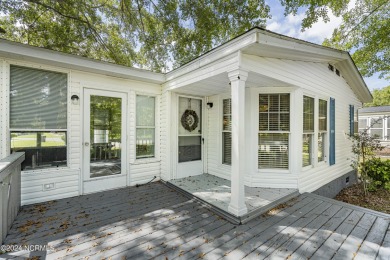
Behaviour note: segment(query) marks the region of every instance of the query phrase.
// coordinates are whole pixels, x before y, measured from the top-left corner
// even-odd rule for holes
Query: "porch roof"
[[[178,83],[184,86],[183,82],[188,82],[188,75],[192,74],[194,79],[198,77],[196,73],[202,69],[207,70],[211,81],[216,81],[218,74],[221,82],[223,74],[227,75],[226,71],[232,68],[236,68],[240,67],[241,62],[240,54],[245,54],[262,57],[302,61],[328,63],[334,65],[343,72],[343,76],[357,96],[363,102],[372,102],[372,96],[356,66],[348,52],[308,42],[272,32],[263,28],[255,27],[241,35],[217,47],[195,59],[166,74],[166,81],[163,85],[164,89],[169,89]],[[261,80],[266,81],[265,84],[270,83],[274,86],[279,86],[284,84],[274,79],[261,76]],[[218,63],[227,63],[224,67],[216,65]],[[202,82],[198,81],[198,89]],[[225,76],[225,81],[228,81],[227,76]],[[196,84],[191,82],[190,84]]]

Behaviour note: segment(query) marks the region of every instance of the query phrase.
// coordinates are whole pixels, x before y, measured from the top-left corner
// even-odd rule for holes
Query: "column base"
[[[228,209],[229,212],[237,216],[242,216],[246,214],[247,212],[248,214],[248,212],[247,208],[245,204],[242,206],[238,208],[234,205],[233,206],[230,202]]]

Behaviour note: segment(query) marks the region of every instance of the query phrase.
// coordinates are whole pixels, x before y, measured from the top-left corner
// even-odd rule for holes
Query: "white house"
[[[379,153],[389,156],[390,154],[390,106],[377,106],[375,107],[367,107],[359,109],[358,113],[359,121],[359,131],[363,131],[363,130],[367,131],[370,135],[374,136],[379,139],[381,143],[385,148],[384,150]]]
[[[384,143],[390,142],[390,106],[378,106],[374,107],[367,107],[359,109],[358,113],[359,117],[359,130],[367,129],[371,135],[375,136]]]
[[[3,40],[0,41],[0,159],[15,151],[26,151],[26,158],[22,166],[22,205],[79,195],[143,183],[153,179],[169,180],[207,173],[231,180],[231,200],[228,211],[239,216],[247,212],[243,197],[244,185],[251,187],[294,188],[302,192],[317,191],[350,174],[350,141],[346,137],[353,129],[357,109],[365,102],[371,102],[372,96],[348,53],[281,35],[259,28],[255,28],[172,71],[164,74],[126,67]]]

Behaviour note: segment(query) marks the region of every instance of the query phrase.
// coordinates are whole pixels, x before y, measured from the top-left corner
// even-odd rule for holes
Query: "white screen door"
[[[84,156],[83,170],[84,182],[84,193],[88,193],[117,188],[125,186],[127,182],[126,157],[126,104],[127,102],[125,93],[110,92],[106,91],[90,89],[84,89],[84,140],[83,144]]]
[[[178,157],[177,178],[182,178],[190,176],[198,175],[203,173],[203,153],[202,120],[203,104],[202,99],[187,97],[179,97],[178,108]]]

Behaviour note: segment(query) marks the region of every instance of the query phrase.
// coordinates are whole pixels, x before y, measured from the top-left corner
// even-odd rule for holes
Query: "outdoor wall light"
[[[77,95],[72,95],[71,98],[73,106],[74,105],[78,105],[79,101],[79,96]]]
[[[213,103],[212,102],[208,102],[207,105],[209,109],[213,107]]]

